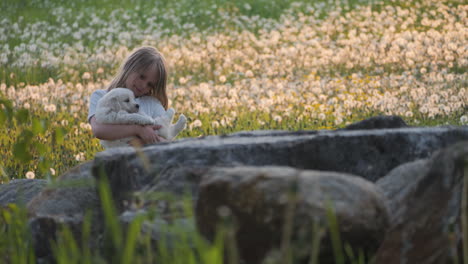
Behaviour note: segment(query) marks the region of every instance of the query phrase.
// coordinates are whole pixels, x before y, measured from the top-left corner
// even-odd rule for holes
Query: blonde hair
[[[134,72],[142,72],[151,67],[155,67],[157,79],[154,88],[151,90],[149,95],[154,97],[159,100],[166,110],[168,107],[168,99],[166,90],[167,76],[166,63],[162,54],[156,49],[152,47],[140,47],[132,52],[126,59],[120,68],[118,73],[107,87],[107,91],[118,87],[125,87],[125,82],[130,74]]]

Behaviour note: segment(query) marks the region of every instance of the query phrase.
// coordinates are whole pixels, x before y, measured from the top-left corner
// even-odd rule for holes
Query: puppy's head
[[[134,95],[132,91],[128,89],[124,88],[115,88],[106,93],[106,94],[103,98],[106,102],[106,106],[116,112],[120,111],[124,111],[130,113],[137,113],[139,109],[139,105],[136,103]]]

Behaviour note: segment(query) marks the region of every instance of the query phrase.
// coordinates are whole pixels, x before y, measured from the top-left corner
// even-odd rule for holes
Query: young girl
[[[153,131],[160,128],[160,126],[152,126],[104,124],[97,122],[94,116],[96,111],[97,102],[103,97],[106,92],[114,88],[120,87],[132,90],[140,107],[140,111],[154,118],[164,114],[168,106],[168,100],[166,92],[166,88],[167,74],[165,60],[162,54],[152,47],[142,47],[137,49],[131,54],[127,58],[121,67],[119,72],[108,86],[106,90],[97,90],[91,94],[89,108],[88,119],[95,137],[102,140],[114,140],[129,137],[134,137],[138,138],[130,144],[142,145],[166,140],[159,136]]]

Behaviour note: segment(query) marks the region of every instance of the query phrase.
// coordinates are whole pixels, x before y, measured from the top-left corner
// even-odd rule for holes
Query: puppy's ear
[[[111,104],[113,108],[117,111],[120,111],[121,109],[121,105],[118,97],[112,97],[111,100]]]

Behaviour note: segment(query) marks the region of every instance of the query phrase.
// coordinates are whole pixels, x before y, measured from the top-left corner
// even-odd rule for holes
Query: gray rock
[[[100,202],[94,184],[94,179],[91,173],[92,162],[86,162],[71,169],[60,177],[53,184],[49,185],[31,200],[27,205],[28,212],[30,216],[29,224],[34,243],[36,256],[43,259],[50,259],[52,252],[50,241],[56,239],[56,233],[61,226],[67,226],[78,241],[80,240],[83,221],[87,212],[91,213],[92,229],[92,233],[99,233],[102,227],[102,219],[100,219]],[[94,240],[89,242],[98,244]]]
[[[410,194],[414,192],[416,188],[424,178],[428,172],[430,168],[428,161],[428,159],[422,159],[402,164],[391,171],[384,177],[378,180],[376,183],[381,189],[386,197],[390,213],[390,222],[394,223],[403,216],[400,215],[408,210],[406,200]]]
[[[344,130],[352,130],[375,129],[383,129],[396,128],[400,128],[409,127],[406,123],[401,117],[397,116],[375,116],[349,125],[344,128]]]
[[[181,196],[187,195],[191,197],[196,200],[198,192],[198,185],[202,177],[211,167],[208,166],[204,167],[182,167],[170,169],[155,176],[155,177],[151,184],[144,186],[141,190],[142,193],[167,192],[170,194]]]
[[[97,176],[99,170],[109,178],[117,201],[124,199],[126,194],[150,185],[165,186],[171,192],[171,182],[182,180],[187,177],[187,172],[184,168],[190,167],[203,169],[212,166],[234,167],[239,165],[258,166],[274,165],[279,166],[287,166],[302,169],[342,172],[360,176],[372,181],[376,181],[398,165],[411,161],[428,157],[437,150],[461,140],[468,140],[468,127],[432,127],[428,128],[403,128],[397,129],[324,131],[280,133],[271,134],[256,132],[256,136],[237,135],[225,136],[212,136],[199,139],[187,139],[179,141],[148,146],[139,152],[129,148],[115,148],[97,154],[93,166],[94,175]],[[194,176],[188,184],[195,187],[198,183],[198,176]],[[173,191],[180,192],[179,186]]]
[[[221,135],[221,137],[225,138],[230,137],[254,137],[273,136],[277,136],[298,135],[310,135],[317,134],[320,132],[316,130],[289,131],[285,130],[256,130],[254,131],[242,131],[229,134],[225,135]],[[325,130],[321,130],[321,132],[327,131]]]
[[[28,203],[28,212],[32,215],[59,215],[66,216],[83,215],[88,210],[92,210],[97,209],[99,205],[99,201],[94,184],[94,178],[92,177],[91,170],[92,162],[86,162],[71,169],[61,176],[55,183],[48,186],[43,190]]]
[[[303,248],[304,259],[310,253],[311,243],[314,233],[313,227],[316,220],[321,226],[326,226],[328,221],[327,214],[327,207],[333,207],[339,223],[339,231],[343,241],[362,249],[366,252],[374,253],[383,238],[384,232],[388,225],[388,215],[384,200],[383,195],[372,183],[359,177],[339,173],[301,170],[285,167],[258,167],[214,168],[205,174],[200,185],[199,197],[196,207],[196,219],[200,232],[210,239],[214,238],[217,228],[223,221],[223,215],[229,213],[235,226],[235,235],[241,258],[247,263],[259,263],[266,253],[275,248],[279,247],[283,239],[282,232],[289,220],[294,248]],[[321,246],[322,258],[320,263],[330,263],[328,258],[331,254],[332,248],[326,238]]]
[[[169,251],[176,250],[178,245],[185,243],[189,243],[191,248],[194,248],[193,241],[193,236],[197,236],[197,230],[193,218],[179,218],[167,220],[157,216],[152,216],[144,210],[139,210],[135,211],[127,210],[122,213],[119,217],[120,223],[126,228],[138,217],[143,219],[141,230],[141,234],[149,234],[151,238],[152,243],[156,249],[156,247],[162,248],[162,250]]]
[[[39,179],[17,179],[9,182],[5,184],[0,185],[0,207],[9,204],[16,204],[22,206],[26,206],[26,204],[38,194],[47,185],[47,181]]]
[[[81,238],[83,219],[78,217],[71,217],[63,215],[60,216],[45,215],[41,216],[35,216],[30,218],[28,222],[28,226],[31,234],[34,247],[35,256],[38,258],[38,262],[49,263],[54,263],[53,259],[51,241],[56,240],[56,233],[63,227],[67,227],[71,232],[74,235],[75,241],[82,241]]]
[[[387,233],[384,241],[377,253],[375,263],[383,264],[404,263],[423,263],[427,264],[454,263],[453,254],[461,244],[461,229],[460,218],[461,198],[463,186],[463,178],[464,162],[468,162],[468,141],[461,142],[437,152],[430,158],[409,163],[395,169],[377,183],[384,191],[390,201],[391,227]]]

